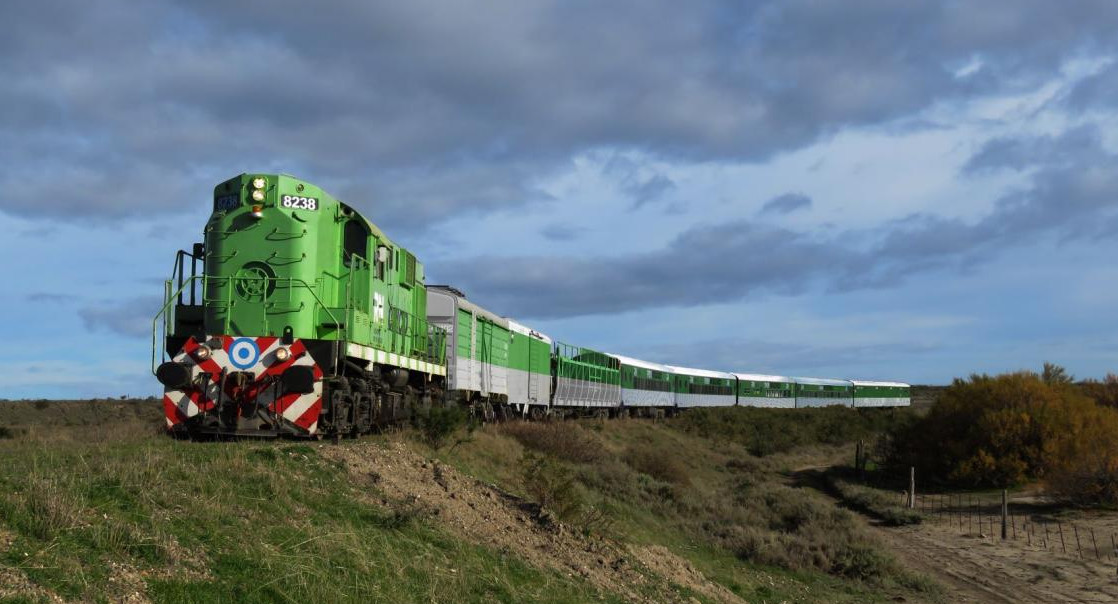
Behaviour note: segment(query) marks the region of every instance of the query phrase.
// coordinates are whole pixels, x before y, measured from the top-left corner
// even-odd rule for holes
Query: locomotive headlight
[[[262,211],[263,206],[259,205],[253,205],[251,211],[251,216],[258,219],[263,217]]]
[[[265,192],[261,189],[257,189],[252,191],[251,196],[254,201],[262,202],[265,198]]]
[[[275,357],[277,361],[283,362],[287,360],[291,357],[291,353],[288,348],[280,347],[275,352]]]
[[[211,355],[211,349],[204,345],[200,345],[195,349],[194,354],[195,357],[200,360],[204,360],[208,359]]]
[[[262,189],[266,186],[267,182],[264,177],[257,177],[252,180],[252,184],[253,188],[258,190]]]

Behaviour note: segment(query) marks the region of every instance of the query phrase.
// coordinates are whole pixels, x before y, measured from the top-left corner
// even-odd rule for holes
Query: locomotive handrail
[[[293,231],[289,232],[279,231],[279,228],[273,228],[271,232],[265,235],[265,239],[273,241],[300,238],[306,236],[309,231],[305,228],[298,232]],[[273,238],[273,235],[277,235],[284,236],[281,238]]]
[[[151,366],[152,374],[156,376],[156,351],[158,347],[158,328],[160,317],[164,317],[165,321],[164,330],[164,338],[168,328],[169,316],[166,314],[171,304],[177,300],[178,296],[188,284],[192,283],[197,276],[188,280],[176,291],[172,292],[173,279],[165,280],[165,302],[159,311],[153,318],[152,343],[152,357]]]
[[[280,256],[274,251],[266,260],[267,264],[283,265],[292,264],[303,260],[308,256],[305,252],[298,256]],[[273,262],[274,259],[277,262]]]

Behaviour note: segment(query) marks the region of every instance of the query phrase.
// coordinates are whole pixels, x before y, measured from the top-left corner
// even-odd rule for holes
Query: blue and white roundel
[[[260,356],[260,352],[255,340],[245,337],[234,339],[229,348],[229,357],[230,361],[236,368],[244,370],[255,366]]]

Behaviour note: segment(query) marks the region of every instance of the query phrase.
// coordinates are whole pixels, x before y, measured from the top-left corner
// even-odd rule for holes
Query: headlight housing
[[[199,360],[205,360],[210,358],[212,352],[209,347],[203,345],[199,345],[193,352],[193,356]]]
[[[276,350],[274,354],[277,361],[282,362],[286,361],[291,357],[291,353],[289,349],[284,347],[281,347]]]
[[[261,189],[257,189],[252,191],[251,196],[254,201],[263,201],[265,198],[265,192]]]
[[[255,177],[252,181],[252,185],[254,189],[264,189],[267,183],[266,179],[263,177]]]

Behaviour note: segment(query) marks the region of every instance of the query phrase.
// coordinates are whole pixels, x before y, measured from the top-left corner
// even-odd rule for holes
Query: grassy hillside
[[[789,471],[848,453],[837,446],[845,429],[855,438],[868,426],[857,412],[828,420],[827,444],[802,441],[765,457],[755,457],[734,430],[702,430],[690,419],[485,426],[471,433],[461,430],[435,450],[416,431],[405,430],[339,445],[290,442],[185,443],[158,436],[159,412],[154,402],[0,403],[0,423],[9,434],[0,444],[0,601],[248,601],[521,602],[648,601],[850,602],[934,599],[935,591],[887,557],[854,518],[809,489],[796,488]],[[751,418],[727,409],[731,419],[706,418],[728,427]]]

